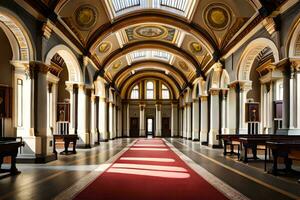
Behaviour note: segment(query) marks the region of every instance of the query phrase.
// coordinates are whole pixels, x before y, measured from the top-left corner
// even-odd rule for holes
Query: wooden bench
[[[272,150],[273,160],[273,164],[272,168],[270,172],[275,175],[277,175],[279,170],[278,169],[278,159],[279,157],[283,157],[284,158],[284,162],[286,166],[287,167],[283,170],[286,171],[290,171],[291,169],[292,164],[292,160],[300,160],[300,155],[294,154],[292,153],[295,152],[300,152],[300,139],[289,139],[291,140],[284,139],[286,140],[276,141],[267,141],[266,143],[266,147]],[[300,180],[297,181],[300,182]]]
[[[234,147],[237,146],[238,148],[238,152],[237,154],[239,159],[240,157],[241,145],[240,138],[254,138],[258,136],[261,137],[270,137],[267,135],[248,135],[240,134],[242,135],[232,134],[228,134],[226,135],[217,135],[217,139],[219,140],[223,140],[223,146],[224,150],[223,154],[226,155],[228,154],[227,150],[228,146],[230,147],[231,151],[232,152],[228,152],[232,155],[235,154],[234,151]]]
[[[56,147],[57,143],[57,140],[62,140],[64,143],[64,151],[59,154],[63,155],[76,154],[76,144],[78,139],[79,139],[78,135],[72,134],[74,135],[53,135],[54,144],[53,149],[54,147],[53,152],[57,155]],[[69,146],[71,142],[73,145],[73,150],[71,151],[69,151]]]
[[[20,137],[5,137],[0,138],[0,173],[4,173],[9,172],[13,175],[19,174],[20,172],[16,167],[16,158],[18,154],[18,149],[23,146],[24,146],[24,143]],[[4,157],[8,157],[7,156],[11,157],[11,167],[9,170],[3,169],[1,167]]]

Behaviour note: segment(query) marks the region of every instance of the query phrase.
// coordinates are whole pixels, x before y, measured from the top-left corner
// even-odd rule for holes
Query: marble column
[[[53,135],[52,137],[53,132],[51,128],[52,122],[52,108],[53,100],[52,91],[53,83],[58,83],[58,78],[49,72],[49,67],[41,63],[35,63],[35,67],[38,72],[34,82],[36,90],[35,91],[35,96],[36,98],[34,103],[35,105],[35,119],[36,123],[35,126],[36,130],[36,134],[35,145],[38,146],[41,150],[40,154],[37,154],[35,159],[39,158],[41,162],[46,162],[56,159],[55,155],[53,152],[53,146],[51,145],[53,142]]]
[[[201,125],[200,136],[200,140],[201,144],[208,144],[208,113],[208,97],[206,96],[202,96],[200,97],[201,101],[200,105],[201,107]]]
[[[220,132],[219,127],[220,129],[220,123],[219,118],[220,120],[219,100],[219,92],[221,92],[217,89],[210,89],[210,95],[211,93],[210,102],[210,124],[209,141],[209,145],[213,147],[218,147],[220,143],[219,144],[219,140],[217,140],[217,134],[218,136]]]
[[[98,113],[99,113],[98,123],[99,129],[98,127],[100,134],[100,141],[106,141],[108,140],[107,123],[107,107],[106,98],[104,97],[99,97],[99,109]]]
[[[83,84],[78,84],[78,124],[78,128],[77,133],[79,137],[79,141],[77,144],[80,146],[86,147],[90,147],[90,136],[87,130],[86,111],[86,102],[85,85]]]
[[[75,102],[74,88],[73,83],[69,82],[64,83],[66,84],[66,89],[69,93],[70,99],[69,101],[70,105],[70,119],[69,130],[69,134],[75,134],[75,110],[76,106],[75,104],[76,100]]]
[[[192,112],[191,114],[192,109],[191,106],[192,108],[191,104],[193,104],[189,102],[189,104],[188,102],[186,107],[187,113],[186,112],[187,117],[187,128],[186,126],[187,130],[187,139],[191,140],[192,138]]]
[[[122,124],[123,122],[124,124],[124,120],[122,123],[122,113],[121,104],[117,107],[117,112],[118,118],[117,122],[118,120],[117,127],[118,125],[118,130],[117,137],[120,138],[122,137]]]
[[[182,121],[183,120],[182,117],[182,109],[180,106],[179,110],[178,114],[179,113],[178,119],[179,121],[179,130],[178,131],[179,137],[182,137],[182,130],[183,126]]]
[[[228,117],[227,119],[228,109],[227,96],[228,90],[222,90],[222,112],[221,112],[222,114],[221,118],[222,120],[221,124],[222,130],[222,134],[229,134],[228,123]]]
[[[126,116],[126,122],[127,126],[126,124],[127,132],[126,130],[127,134],[127,135],[125,136],[130,137],[130,104],[127,104],[127,108],[125,109],[127,109]]]
[[[178,104],[176,103],[172,103],[171,108],[171,137],[177,137],[178,135]]]
[[[113,103],[111,102],[109,102],[109,138],[111,141],[114,137],[114,133],[112,132],[114,132],[113,128],[114,130],[113,119]]]
[[[139,132],[139,136],[141,137],[145,137],[146,136],[145,127],[145,106],[144,104],[140,104],[139,106],[140,112],[140,121],[139,130],[140,128]]]
[[[199,139],[199,114],[200,116],[199,107],[199,99],[197,98],[198,99],[193,99],[193,121],[192,138],[193,141],[199,141],[200,137]]]
[[[114,125],[113,128],[114,126],[113,131],[114,134],[113,135],[114,139],[117,138],[117,107],[114,103],[113,108],[113,124]]]
[[[231,83],[229,88],[228,95],[228,108],[229,112],[227,114],[226,118],[228,118],[228,128],[229,134],[236,134],[237,132],[237,120],[238,122],[237,115],[237,95],[238,95],[236,91],[237,84],[235,83],[232,84]]]
[[[289,103],[290,107],[289,112],[289,129],[293,129],[295,128],[294,123],[295,106],[294,105],[294,90],[295,92],[294,85],[294,78],[295,74],[293,69],[291,73],[290,80],[289,79],[290,83],[289,84],[290,88],[289,86],[290,91],[289,96]]]
[[[297,99],[296,97],[297,101],[297,106],[296,104],[297,110],[297,124],[296,122],[297,126],[297,129],[300,129],[300,71],[298,71],[296,75],[297,88],[296,91]]]
[[[246,96],[248,92],[251,88],[252,83],[250,82],[240,82],[239,85],[239,134],[248,134],[248,130],[245,118],[245,113],[246,107],[245,109],[246,100]]]
[[[91,145],[94,145],[98,140],[98,136],[96,128],[96,104],[95,102],[96,98],[92,93],[90,100],[91,107],[90,116],[90,124],[91,140]]]
[[[184,105],[183,110],[183,129],[182,134],[183,138],[187,139],[187,112],[186,105]]]
[[[161,104],[156,104],[156,128],[155,135],[156,137],[160,137],[162,136],[161,129],[161,120],[162,122],[161,113]]]

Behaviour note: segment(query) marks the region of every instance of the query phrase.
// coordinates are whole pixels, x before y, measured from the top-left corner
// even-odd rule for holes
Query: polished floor
[[[72,186],[84,177],[92,173],[98,173],[94,171],[99,165],[104,163],[126,147],[128,145],[134,141],[134,139],[120,139],[104,143],[91,149],[80,149],[76,155],[62,156],[56,161],[45,164],[18,164],[17,168],[23,172],[20,175],[12,177],[11,176],[1,175],[0,180],[0,199],[41,199],[43,200],[52,199]],[[234,188],[250,199],[300,199],[300,184],[296,182],[293,178],[288,178],[279,176],[275,176],[265,173],[261,167],[261,164],[254,163],[246,164],[239,162],[234,158],[226,157],[222,156],[222,150],[211,149],[204,146],[200,146],[199,143],[181,139],[165,139],[169,142],[176,148],[195,162],[225,183]]]

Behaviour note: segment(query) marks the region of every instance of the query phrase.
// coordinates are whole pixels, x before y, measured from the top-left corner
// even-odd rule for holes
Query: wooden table
[[[57,156],[56,145],[57,140],[63,140],[64,144],[64,146],[65,150],[59,154],[63,155],[76,154],[76,144],[78,139],[79,139],[78,135],[74,134],[72,135],[53,135],[54,142],[54,146],[53,149],[54,147],[53,151]],[[73,150],[71,151],[68,150],[70,143],[74,144],[73,145]]]
[[[292,161],[288,156],[290,152],[295,151],[300,151],[300,140],[286,140],[282,141],[276,141],[278,142],[271,141],[267,141],[266,143],[266,147],[271,149],[272,150],[273,160],[273,164],[271,172],[272,174],[277,175],[278,171],[278,157],[284,157],[285,161],[286,169],[284,170],[291,170],[292,162]],[[300,180],[297,181],[300,182]]]
[[[16,142],[17,138],[0,138],[0,173],[10,172],[13,175],[19,174],[20,172],[16,167],[16,158],[18,154],[18,148],[24,146],[24,143],[21,138],[21,141],[17,141]],[[1,166],[3,162],[4,157],[6,157],[9,156],[11,157],[11,167],[9,170],[1,169]]]

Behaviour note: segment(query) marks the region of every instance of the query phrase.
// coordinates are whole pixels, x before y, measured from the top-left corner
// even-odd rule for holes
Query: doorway
[[[170,122],[170,118],[162,118],[162,137],[171,137]]]
[[[154,118],[147,118],[146,121],[146,136],[148,137],[150,137],[148,136],[153,137],[154,129]]]
[[[130,118],[130,137],[139,137],[139,118]]]

